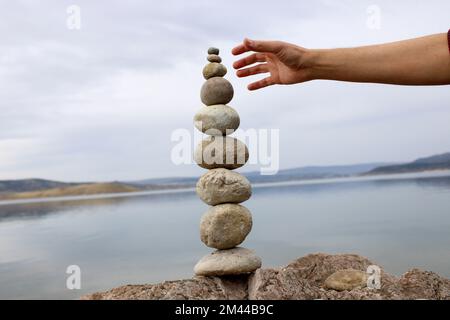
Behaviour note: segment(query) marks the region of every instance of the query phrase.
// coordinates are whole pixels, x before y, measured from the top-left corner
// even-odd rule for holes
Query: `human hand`
[[[243,53],[253,51],[255,53],[234,62],[233,67],[238,70],[236,73],[238,77],[244,77],[264,73],[270,73],[270,76],[258,81],[252,83],[248,85],[248,90],[255,90],[276,84],[290,84],[299,83],[311,80],[311,76],[306,57],[309,50],[292,44],[279,41],[258,41],[246,39],[242,43],[231,50],[234,55],[239,55]],[[253,64],[261,61],[261,63],[251,66]],[[250,66],[246,68],[243,67]]]

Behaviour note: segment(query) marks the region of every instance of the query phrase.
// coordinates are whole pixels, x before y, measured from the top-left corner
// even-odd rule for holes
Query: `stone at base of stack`
[[[218,48],[209,48],[207,59],[210,63],[203,68],[203,75],[206,80],[201,90],[201,100],[205,105],[194,117],[195,127],[209,136],[198,145],[195,151],[194,159],[200,167],[210,170],[198,180],[196,189],[199,196],[206,204],[211,205],[210,209],[202,216],[200,226],[200,235],[202,242],[209,247],[219,249],[203,257],[196,265],[194,269],[195,274],[201,276],[221,276],[245,274],[250,273],[261,267],[261,259],[251,250],[237,246],[241,244],[250,232],[253,224],[252,216],[249,210],[240,204],[250,198],[252,192],[250,182],[243,176],[231,170],[241,167],[248,161],[249,156],[247,146],[236,138],[226,137],[239,127],[240,121],[238,113],[232,108],[227,105],[233,98],[234,91],[230,82],[223,78],[227,72],[226,67],[221,64]]]
[[[218,250],[210,254],[205,256],[198,262],[194,268],[195,275],[210,276],[219,276],[243,274],[252,272],[261,267],[261,259],[255,255],[254,251],[240,247],[226,250]]]

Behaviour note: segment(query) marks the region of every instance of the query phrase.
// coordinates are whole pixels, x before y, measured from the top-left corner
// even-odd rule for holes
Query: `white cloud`
[[[66,180],[105,180],[145,178],[155,176],[200,174],[201,170],[194,166],[174,166],[170,161],[170,132],[179,127],[192,128],[192,117],[200,107],[199,90],[204,80],[201,75],[208,46],[215,45],[223,49],[221,55],[229,71],[227,77],[233,83],[236,93],[231,105],[240,112],[243,128],[281,128],[281,166],[288,167],[315,164],[353,163],[376,160],[408,160],[418,156],[450,150],[450,130],[444,119],[450,119],[450,92],[447,87],[404,87],[318,82],[286,87],[274,87],[250,93],[245,88],[250,79],[237,79],[230,67],[234,59],[228,50],[245,37],[281,39],[309,47],[353,46],[395,40],[444,31],[450,27],[449,1],[376,1],[382,12],[382,28],[378,31],[366,28],[367,8],[372,1],[245,1],[231,1],[218,4],[207,1],[126,1],[95,2],[86,0],[75,3],[81,7],[82,28],[79,32],[66,29],[66,7],[73,2],[21,1],[5,3],[0,26],[0,128],[0,179],[38,177]]]

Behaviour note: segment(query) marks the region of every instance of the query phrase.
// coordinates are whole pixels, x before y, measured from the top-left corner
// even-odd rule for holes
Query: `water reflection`
[[[76,298],[83,294],[129,283],[147,283],[191,277],[193,266],[199,258],[211,251],[199,241],[198,226],[200,217],[208,207],[199,200],[193,191],[176,193],[155,194],[127,197],[0,205],[0,298]],[[286,264],[292,259],[314,252],[342,253],[347,252],[365,255],[384,266],[389,272],[398,274],[414,266],[434,271],[450,278],[450,196],[450,177],[412,177],[408,179],[392,179],[301,184],[289,184],[254,188],[254,195],[245,205],[253,212],[254,227],[244,246],[257,250],[266,267]],[[81,291],[70,291],[65,288],[65,268],[71,264],[78,264],[82,269],[83,279]]]
[[[40,202],[17,204],[8,204],[0,206],[0,223],[3,221],[9,221],[19,219],[38,219],[38,218],[53,214],[59,214],[88,207],[99,206],[117,206],[130,201],[138,201],[144,199],[147,201],[158,202],[162,202],[170,200],[181,201],[186,198],[191,197],[194,193],[193,191],[189,192],[184,191],[179,193],[155,194],[150,194],[126,197],[113,197],[94,199],[65,200],[61,201]]]

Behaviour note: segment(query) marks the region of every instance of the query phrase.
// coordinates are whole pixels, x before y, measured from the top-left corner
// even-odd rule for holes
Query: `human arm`
[[[253,83],[248,86],[251,91],[275,84],[293,84],[318,79],[357,82],[367,82],[406,85],[439,85],[450,84],[450,54],[447,34],[443,33],[413,39],[384,44],[352,48],[330,49],[308,49],[280,41],[256,41],[247,39],[241,44],[234,48],[232,52],[236,55],[251,51],[256,52],[248,57],[236,61],[233,66],[238,69],[237,74],[240,78],[260,73],[270,73],[269,77]],[[251,67],[243,68],[257,62],[261,63]]]

